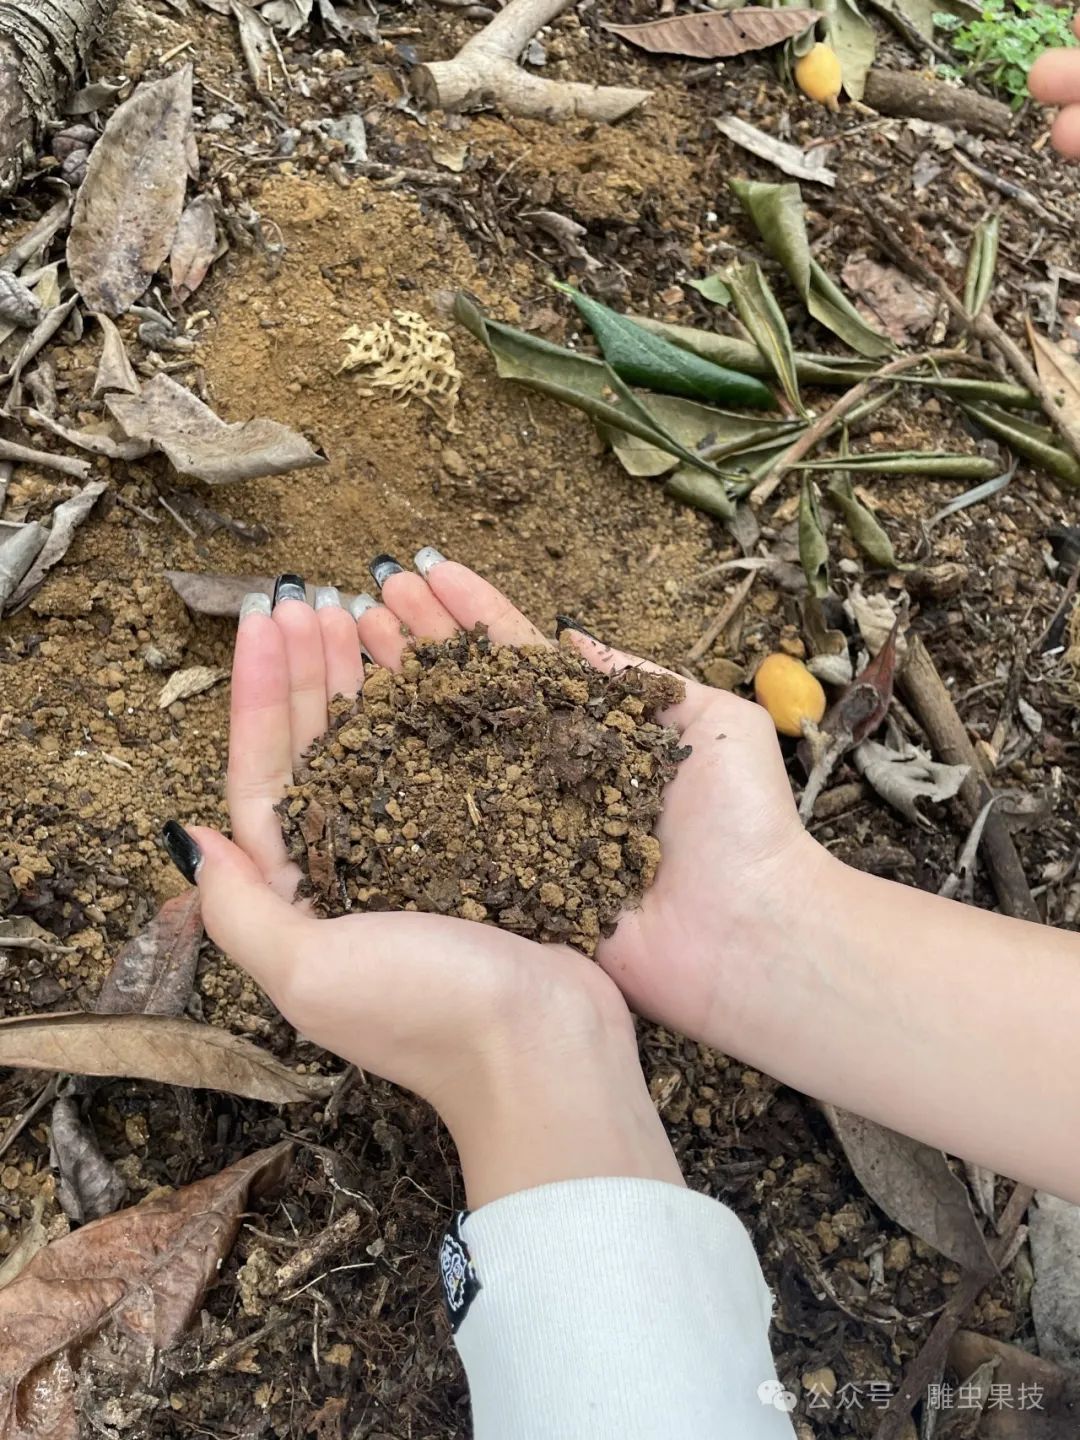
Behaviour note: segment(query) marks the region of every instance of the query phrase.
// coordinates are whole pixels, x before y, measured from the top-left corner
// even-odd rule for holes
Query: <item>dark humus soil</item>
[[[674,678],[630,669],[614,677],[601,676],[566,647],[513,650],[492,645],[481,632],[441,645],[423,645],[406,654],[403,673],[375,670],[356,704],[341,704],[328,733],[311,747],[295,783],[279,806],[290,850],[305,872],[304,888],[325,915],[358,910],[409,909],[487,921],[534,939],[567,942],[591,955],[600,937],[611,932],[621,910],[637,902],[656,874],[661,848],[652,832],[664,788],[682,755],[676,731],[657,722],[656,713],[680,698],[683,684]]]

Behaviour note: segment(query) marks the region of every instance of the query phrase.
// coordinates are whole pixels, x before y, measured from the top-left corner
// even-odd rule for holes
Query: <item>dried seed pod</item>
[[[41,316],[41,305],[37,298],[24,283],[11,271],[0,269],[0,320],[22,328],[32,328]]]

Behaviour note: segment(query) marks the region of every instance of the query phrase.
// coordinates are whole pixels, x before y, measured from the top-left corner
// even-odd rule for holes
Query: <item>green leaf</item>
[[[847,527],[856,545],[874,564],[882,568],[892,570],[900,568],[889,537],[872,512],[856,495],[850,477],[839,473],[829,481],[826,488],[828,497],[842,513]]]
[[[1080,464],[1075,457],[1057,446],[1055,433],[1049,428],[1024,420],[1015,414],[1001,410],[993,405],[961,403],[961,408],[992,434],[1006,443],[1017,453],[1048,471],[1069,487],[1080,487]]]
[[[559,289],[569,295],[593,331],[607,364],[627,382],[693,399],[717,401],[724,404],[749,408],[775,409],[775,401],[771,392],[758,379],[712,364],[652,334],[632,320],[561,282],[551,282]]]
[[[794,283],[810,314],[861,355],[871,359],[881,359],[896,352],[890,340],[867,323],[811,255],[810,251],[800,187],[794,183],[777,184],[733,179],[731,188],[760,233],[770,254],[782,265]]]
[[[490,350],[499,376],[522,384],[583,411],[603,426],[632,434],[689,464],[722,478],[723,472],[694,453],[669,434],[619,376],[605,364],[488,318],[472,298],[459,291],[454,302],[454,317]]]
[[[841,62],[844,89],[852,100],[862,101],[867,75],[875,59],[877,50],[876,33],[872,25],[862,14],[854,0],[817,0],[817,7],[826,16],[826,37]]]
[[[754,344],[742,339],[693,327],[655,320],[649,317],[635,316],[635,322],[644,329],[702,357],[748,374],[768,376],[771,372],[767,361]],[[796,352],[796,367],[800,383],[847,387],[873,374],[876,368],[863,359]]]
[[[675,396],[650,395],[644,403],[653,419],[666,433],[704,461],[717,462],[759,445],[786,446],[802,431],[798,421],[781,421],[723,411]],[[678,463],[677,457],[640,438],[600,424],[598,428],[628,472],[634,475],[653,477],[670,472]]]
[[[666,494],[673,498],[727,522],[734,521],[737,506],[728,494],[723,482],[696,469],[684,466],[676,470],[663,487]]]
[[[706,299],[720,306],[727,306],[731,301],[731,293],[718,272],[700,279],[692,279],[688,281],[689,285],[696,290]]]
[[[972,318],[977,317],[986,303],[993,284],[997,262],[1000,230],[1000,217],[995,214],[986,217],[978,223],[973,232],[966,273],[963,303],[966,313]]]
[[[807,413],[800,397],[793,345],[784,315],[757,262],[732,266],[725,273],[734,304],[741,321],[759,351],[765,358],[793,409],[804,418]]]
[[[844,470],[862,473],[867,472],[885,475],[918,475],[951,478],[973,479],[988,477],[996,473],[999,467],[997,463],[986,457],[946,452],[888,451],[870,452],[848,456],[837,456],[811,461],[802,461],[789,468],[800,471]]]
[[[829,551],[814,483],[807,475],[802,482],[798,521],[798,536],[800,561],[811,595],[820,599],[829,592]]]

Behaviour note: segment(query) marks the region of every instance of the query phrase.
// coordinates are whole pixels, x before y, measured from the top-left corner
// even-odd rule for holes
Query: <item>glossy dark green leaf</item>
[[[900,567],[890,539],[872,511],[856,495],[850,478],[845,474],[837,474],[830,479],[825,489],[829,500],[842,512],[847,529],[858,548],[876,565],[884,569],[894,570]]]
[[[670,435],[620,377],[608,365],[488,318],[474,300],[463,292],[458,292],[454,304],[454,317],[491,351],[498,374],[583,411],[602,426],[630,434],[679,459],[721,478],[722,472]]]
[[[628,383],[693,399],[711,401],[734,407],[765,409],[776,409],[772,392],[756,378],[715,365],[652,334],[634,321],[561,282],[553,282],[557,288],[569,295],[592,330],[608,365]]]
[[[807,415],[800,394],[792,341],[784,315],[758,264],[752,262],[744,265],[733,265],[725,272],[732,299],[742,324],[765,359],[793,409],[801,416]]]
[[[888,338],[868,324],[811,255],[800,188],[796,183],[777,184],[733,179],[731,188],[758,230],[770,254],[784,267],[811,315],[837,335],[859,354],[872,359],[881,359],[896,352]]]
[[[814,482],[809,476],[804,476],[801,489],[798,522],[798,537],[800,562],[811,594],[820,599],[829,592],[829,550]]]

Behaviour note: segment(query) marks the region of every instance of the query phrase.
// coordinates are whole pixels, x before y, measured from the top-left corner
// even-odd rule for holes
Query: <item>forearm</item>
[[[825,856],[798,917],[773,916],[757,939],[761,962],[771,970],[770,1004],[749,1027],[735,1053],[793,1086],[939,1147],[1069,1199],[1080,1200],[1080,1152],[1066,1136],[1080,1110],[1080,942],[1075,935],[991,914],[852,870]]]

